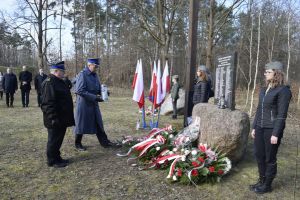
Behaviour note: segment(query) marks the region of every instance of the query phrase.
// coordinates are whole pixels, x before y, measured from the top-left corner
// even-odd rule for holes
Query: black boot
[[[79,151],[84,151],[87,149],[82,145],[81,140],[82,142],[82,135],[76,134],[75,137],[75,148]]]
[[[263,193],[271,192],[272,191],[272,187],[271,187],[273,180],[273,178],[268,177],[265,179],[265,183],[260,186],[256,187],[255,186],[254,192],[260,194],[265,194]]]
[[[260,176],[257,182],[257,183],[249,185],[249,187],[250,191],[254,191],[256,187],[259,187],[263,185],[265,181],[265,177],[261,176],[261,178]]]

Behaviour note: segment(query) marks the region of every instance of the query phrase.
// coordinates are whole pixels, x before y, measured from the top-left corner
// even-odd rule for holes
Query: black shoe
[[[68,164],[66,162],[62,162],[58,161],[53,163],[48,163],[48,165],[49,167],[60,168],[66,167]]]
[[[79,151],[86,151],[86,147],[82,146],[82,144],[75,144],[75,148]]]
[[[23,108],[25,108],[25,105],[23,105]]]
[[[59,158],[59,162],[60,162],[64,163],[69,164],[69,160],[67,159],[65,159]]]
[[[268,185],[264,184],[258,187],[254,188],[254,192],[258,194],[264,194],[265,193],[273,191],[272,190],[271,186],[266,186]]]
[[[122,145],[121,144],[112,142],[110,141],[109,141],[105,143],[101,143],[101,146],[105,148],[111,148],[109,147],[120,148]]]
[[[257,182],[257,183],[249,185],[249,187],[250,191],[254,191],[256,187],[260,187],[264,184],[265,180],[265,177],[260,177]]]

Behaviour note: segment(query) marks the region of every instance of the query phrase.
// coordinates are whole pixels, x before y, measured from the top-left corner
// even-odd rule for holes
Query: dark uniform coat
[[[23,90],[27,91],[31,90],[31,89],[32,73],[28,71],[22,71],[21,73],[20,71],[19,77],[20,85],[20,89]],[[26,82],[25,84],[22,82]]]
[[[39,75],[41,74],[37,74],[35,77],[34,83],[35,87],[35,90],[38,91],[36,92],[40,94],[41,93],[41,89],[43,81],[47,78],[47,75],[45,74]]]
[[[15,74],[11,73],[10,74],[6,74],[4,75],[2,84],[4,92],[7,93],[16,93],[14,92],[18,89],[17,82],[17,78]]]
[[[172,87],[171,92],[171,97],[173,100],[177,100],[179,97],[179,87],[180,89],[179,83],[175,83]]]
[[[76,80],[76,84],[74,90],[77,95],[76,103],[75,118],[76,125],[74,131],[75,134],[96,134],[97,130],[97,126],[103,127],[103,123],[101,114],[98,103],[96,100],[96,96],[101,94],[101,86],[100,82],[96,73],[92,73],[87,67],[82,71],[80,72]]]
[[[73,103],[71,94],[69,89],[63,80],[58,78],[54,75],[50,74],[48,78],[43,82],[42,87],[42,99],[41,108],[43,112],[43,116],[44,122],[45,127],[50,129],[62,127],[69,127],[75,125],[73,109]]]

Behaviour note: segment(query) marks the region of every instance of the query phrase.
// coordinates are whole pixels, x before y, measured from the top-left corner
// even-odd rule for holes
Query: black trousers
[[[41,104],[41,93],[37,92],[37,99],[38,105],[40,108]]]
[[[29,98],[30,90],[27,90],[21,89],[21,93],[22,103],[23,107],[28,106],[29,102]]]
[[[0,91],[0,100],[2,100],[3,96],[3,91]]]
[[[9,106],[13,106],[14,98],[14,93],[6,93],[6,104],[9,108]]]
[[[105,131],[103,127],[104,126],[97,125],[97,130],[96,135],[98,140],[101,145],[106,145],[106,144],[111,141],[109,141]],[[75,134],[75,145],[77,144],[81,144],[82,139],[83,135],[84,134]]]
[[[177,115],[177,99],[175,100],[172,99],[173,111],[173,116],[176,117]]]
[[[61,158],[60,154],[60,150],[66,131],[66,127],[58,127],[60,128],[48,129],[48,133],[47,152],[47,156],[48,164],[52,164],[60,160]]]
[[[273,129],[267,128],[261,128],[257,126],[255,129],[254,149],[255,155],[257,162],[259,174],[260,177],[275,178],[275,177],[277,173],[277,154],[279,146],[280,146],[281,138],[278,138],[278,140],[277,144],[271,144],[270,140],[271,138]]]

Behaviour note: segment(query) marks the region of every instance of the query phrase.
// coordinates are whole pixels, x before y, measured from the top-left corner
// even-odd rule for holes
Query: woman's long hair
[[[283,71],[279,70],[272,70],[274,71],[274,75],[273,79],[269,80],[266,80],[266,84],[268,87],[269,83],[273,89],[274,88],[278,86],[286,85],[286,81],[285,74]]]
[[[196,77],[199,79],[197,80],[203,81],[207,81],[207,75],[205,71],[199,71],[201,72],[200,75],[200,76]]]

